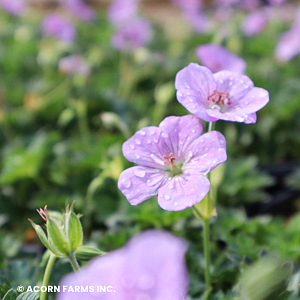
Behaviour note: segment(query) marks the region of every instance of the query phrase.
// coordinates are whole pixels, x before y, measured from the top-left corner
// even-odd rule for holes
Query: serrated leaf
[[[17,296],[17,293],[12,289],[10,289],[4,296],[2,300],[16,300]]]
[[[18,300],[38,300],[40,299],[39,295],[35,292],[26,292],[21,294],[15,299]]]

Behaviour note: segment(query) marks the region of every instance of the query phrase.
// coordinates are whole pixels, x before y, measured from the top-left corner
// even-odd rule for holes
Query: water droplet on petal
[[[170,200],[172,198],[170,196],[166,194],[167,195],[164,195],[165,200]]]
[[[153,129],[149,129],[149,133],[152,135],[156,134],[155,133],[155,130]]]
[[[140,158],[140,155],[139,154],[135,154],[135,158],[138,159]]]
[[[197,131],[194,129],[192,129],[191,132],[194,133]]]
[[[142,169],[138,170],[135,170],[134,175],[141,178],[145,177],[146,173],[145,170],[140,170]]]
[[[244,118],[240,116],[236,115],[234,117],[235,121],[239,122],[243,122],[244,120]]]
[[[135,149],[135,145],[133,144],[131,144],[129,145],[131,149]]]
[[[139,145],[141,144],[141,141],[140,140],[136,138],[135,141],[136,144]]]
[[[129,188],[131,186],[131,182],[130,179],[126,178],[125,177],[122,181],[122,183],[125,188]]]
[[[220,106],[218,105],[214,105],[210,108],[213,110],[221,111],[220,110]]]
[[[143,137],[144,136],[146,135],[146,132],[143,130],[141,130],[140,133]]]

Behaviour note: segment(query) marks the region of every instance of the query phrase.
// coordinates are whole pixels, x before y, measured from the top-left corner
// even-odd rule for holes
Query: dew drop
[[[220,110],[220,106],[218,105],[214,105],[210,108],[213,110],[221,111]]]
[[[131,149],[135,149],[135,145],[133,144],[131,144],[129,145]]]
[[[136,144],[139,145],[141,144],[141,140],[140,140],[136,138],[135,141]]]
[[[141,130],[140,133],[143,137],[144,136],[146,135],[146,132],[143,130]]]
[[[169,195],[165,194],[167,195],[164,195],[165,200],[170,200],[171,199]]]
[[[141,178],[145,177],[146,173],[145,170],[136,170],[134,173],[134,175]]]
[[[192,129],[191,132],[194,133],[197,131],[194,129]]]
[[[139,154],[135,154],[135,158],[138,159],[140,158],[140,155]]]
[[[122,181],[122,183],[125,188],[129,188],[131,186],[131,182],[130,179],[124,178]]]
[[[188,157],[190,157],[190,159],[193,155],[192,151],[189,151],[188,153]]]
[[[154,135],[155,134],[155,130],[153,129],[149,129],[149,131],[150,135]]]

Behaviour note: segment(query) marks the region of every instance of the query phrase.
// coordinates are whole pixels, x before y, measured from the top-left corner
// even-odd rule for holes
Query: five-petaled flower
[[[221,71],[213,74],[208,68],[192,63],[177,73],[175,81],[175,87],[177,90],[177,99],[186,109],[198,117],[208,122],[214,122],[220,119],[222,120],[233,121],[248,123],[256,123],[256,112],[266,105],[269,100],[269,93],[263,88],[254,87],[254,85],[250,78],[245,75],[241,75],[227,70]]]
[[[203,127],[201,122],[197,117],[190,115],[179,117],[172,116],[165,119],[160,123],[159,127],[152,126],[143,128],[137,132],[127,141],[123,145],[123,153],[126,159],[139,165],[125,170],[121,174],[118,182],[118,186],[127,199],[132,205],[136,205],[158,194],[158,203],[163,209],[173,211],[178,211],[194,205],[202,200],[208,192],[210,188],[210,183],[206,176],[215,167],[226,160],[226,142],[224,137],[221,133],[214,131],[203,134]]]

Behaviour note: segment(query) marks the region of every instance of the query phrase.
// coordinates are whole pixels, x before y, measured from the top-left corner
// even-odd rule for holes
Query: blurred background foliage
[[[90,24],[73,19],[77,32],[76,41],[67,43],[42,34],[40,24],[43,17],[58,6],[35,7],[33,3],[26,15],[14,16],[0,9],[0,287],[0,296],[4,295],[7,287],[30,284],[42,277],[37,266],[45,266],[42,257],[44,250],[34,233],[27,218],[41,225],[36,209],[47,205],[50,210],[62,211],[66,204],[76,200],[75,210],[81,213],[86,243],[99,247],[102,251],[110,251],[122,246],[132,235],[149,228],[164,228],[188,240],[190,246],[187,257],[191,280],[190,299],[199,299],[204,289],[204,259],[202,254],[201,224],[194,218],[191,210],[176,212],[163,211],[158,205],[156,199],[151,199],[135,207],[130,205],[117,188],[118,177],[122,170],[132,165],[122,156],[122,143],[143,126],[158,125],[163,118],[170,115],[183,115],[188,113],[176,100],[174,81],[177,72],[191,62],[199,63],[194,51],[197,46],[214,40],[217,30],[200,34],[188,29],[178,9],[167,2],[143,1],[141,12],[153,22],[153,38],[149,45],[130,52],[118,51],[112,48],[110,40],[114,30],[107,18],[106,10],[109,2],[88,2],[98,15]],[[275,18],[258,36],[246,37],[237,29],[239,20],[244,16],[245,11],[237,11],[231,25],[233,32],[222,42],[228,49],[247,61],[247,75],[259,86],[269,91],[271,102],[258,113],[257,123],[252,125],[219,121],[215,127],[227,137],[228,161],[216,170],[213,179],[220,189],[216,192],[218,216],[212,225],[213,254],[212,259],[212,270],[215,299],[234,299],[238,294],[236,282],[248,264],[254,267],[263,252],[275,254],[277,263],[272,268],[282,268],[280,260],[294,262],[293,272],[288,270],[280,281],[290,277],[296,282],[299,277],[300,241],[300,204],[299,200],[300,180],[299,150],[300,146],[300,59],[298,55],[286,64],[275,59],[273,53],[281,32],[289,28],[290,23],[279,23]],[[69,55],[81,55],[90,67],[89,75],[65,74],[58,69],[60,60]],[[56,284],[64,274],[71,271],[67,263],[61,262],[56,265],[57,271],[51,280]],[[169,19],[159,18],[169,7],[173,7]],[[287,299],[298,299],[296,287]],[[251,283],[246,272],[241,282]],[[249,294],[253,288],[247,286],[243,288]],[[270,299],[265,296],[257,296],[253,299]],[[270,265],[269,261],[264,261],[267,269]]]

